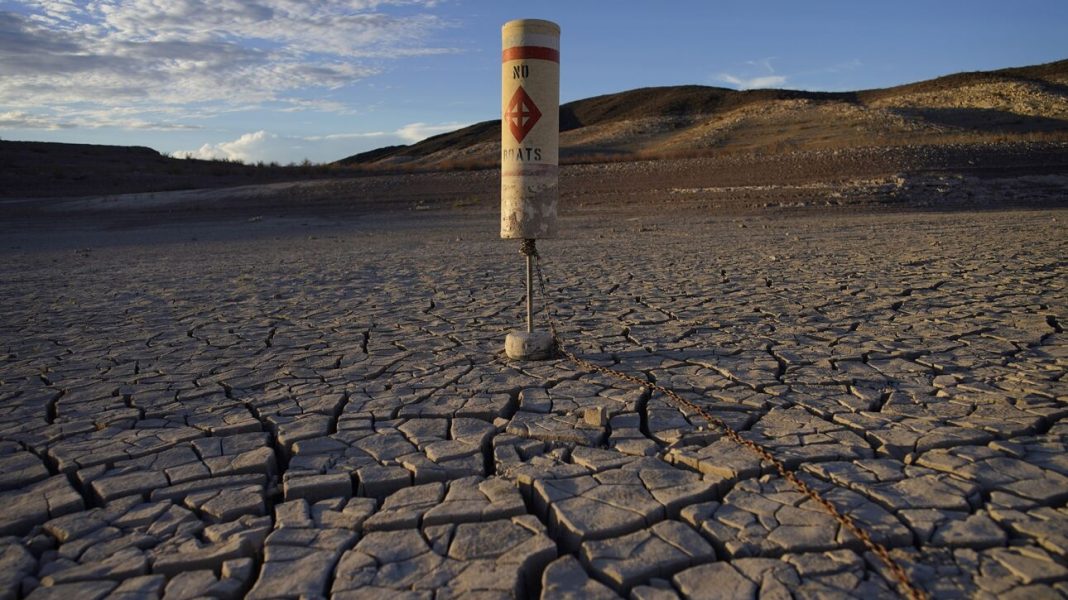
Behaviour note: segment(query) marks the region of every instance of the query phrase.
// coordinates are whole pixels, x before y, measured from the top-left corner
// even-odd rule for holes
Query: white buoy
[[[542,20],[522,19],[510,21],[502,27],[502,43],[501,222],[501,237],[505,239],[542,239],[556,236],[558,193],[559,115],[559,48],[560,28],[554,23]]]
[[[540,360],[552,357],[554,344],[551,334],[533,329],[532,272],[534,240],[555,237],[557,228],[559,129],[559,26],[549,21],[530,19],[508,21],[502,28],[501,233],[502,239],[521,239],[526,256],[527,330],[508,333],[505,344],[506,355],[513,359]]]

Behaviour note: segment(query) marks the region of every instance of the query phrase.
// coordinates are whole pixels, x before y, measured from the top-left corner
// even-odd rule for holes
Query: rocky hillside
[[[561,106],[561,158],[563,162],[596,162],[619,159],[680,157],[730,153],[773,153],[883,146],[966,144],[1000,142],[1068,142],[1068,60],[1036,66],[959,74],[891,88],[842,93],[823,93],[782,90],[736,91],[717,87],[691,86],[640,89],[576,101]],[[493,166],[499,154],[499,120],[491,120],[407,146],[394,146],[350,157],[337,162],[350,165],[445,167]]]
[[[639,89],[572,102],[560,107],[562,163],[591,165],[627,162],[637,179],[625,178],[636,189],[661,189],[656,179],[676,159],[695,159],[681,171],[672,170],[675,186],[806,185],[818,181],[846,181],[922,173],[998,176],[1068,175],[1068,64],[1068,60],[1043,65],[976,73],[964,73],[892,88],[842,93],[820,93],[784,90],[739,91],[701,86]],[[495,119],[406,146],[386,147],[349,157],[330,165],[287,166],[249,165],[223,161],[179,160],[142,147],[0,141],[0,198],[70,197],[227,187],[285,182],[498,167],[500,121]],[[475,194],[497,195],[496,183]],[[596,177],[582,179],[583,187],[596,186]],[[634,159],[653,159],[640,168]]]

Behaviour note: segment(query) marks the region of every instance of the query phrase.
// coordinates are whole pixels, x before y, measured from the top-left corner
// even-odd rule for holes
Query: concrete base
[[[515,331],[508,334],[505,341],[505,352],[508,357],[515,360],[544,360],[552,358],[554,346],[552,337],[549,332],[539,331],[530,332],[522,331]]]

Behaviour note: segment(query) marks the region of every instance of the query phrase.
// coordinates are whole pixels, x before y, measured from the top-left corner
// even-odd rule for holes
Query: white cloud
[[[301,139],[311,141],[336,140],[357,140],[374,138],[391,135],[385,132],[367,132],[365,133],[353,133],[331,134],[319,136],[308,136]]]
[[[8,111],[0,113],[0,128],[7,129],[37,129],[52,130],[72,128],[75,124],[68,122],[61,122],[29,113],[20,111]]]
[[[769,57],[744,62],[750,67],[767,72],[763,74],[755,74],[737,75],[732,73],[722,72],[714,76],[713,79],[743,90],[765,88],[782,88],[788,85],[793,89],[818,89],[826,91],[830,89],[845,89],[838,86],[827,86],[828,78],[825,76],[855,70],[863,66],[859,59],[855,58],[847,61],[827,66],[792,72],[788,75],[777,73],[772,63],[776,57]]]
[[[83,3],[64,0],[23,0],[20,13],[0,11],[0,106],[19,111],[51,112],[62,121],[70,112],[121,106],[148,112],[159,107],[183,106],[215,111],[270,102],[298,109],[311,107],[342,111],[341,105],[313,104],[297,96],[296,91],[336,89],[380,72],[383,59],[451,51],[424,44],[427,34],[448,24],[427,11],[433,0],[98,0]],[[402,12],[391,8],[399,4],[407,5]]]
[[[729,84],[741,89],[753,89],[777,87],[781,87],[785,85],[787,81],[787,77],[778,75],[760,76],[746,79],[735,76],[728,73],[722,73],[717,76],[718,80]]]
[[[747,61],[746,60],[746,64],[764,69],[769,73],[773,73],[775,72],[774,68],[771,63],[777,57],[766,57],[759,59]]]
[[[107,127],[136,130],[175,131],[200,129],[200,127],[188,125],[167,120],[164,111],[153,111],[154,114],[118,109],[104,110],[69,110],[62,117],[51,111],[9,111],[0,113],[0,129],[47,130],[72,129],[79,128],[91,129]],[[145,118],[154,116],[160,118],[154,119]]]
[[[766,71],[766,74],[748,77],[735,75],[730,73],[721,73],[715,76],[715,79],[743,90],[777,87],[784,87],[787,82],[787,77],[777,74],[772,64],[776,57],[767,57],[754,60],[746,61],[747,65]]]
[[[429,125],[425,123],[418,122],[405,125],[394,133],[409,144],[417,142],[432,136],[457,130],[468,125],[465,123],[448,123],[436,125]]]
[[[451,123],[436,125],[421,123],[411,123],[391,132],[365,132],[343,133],[315,136],[282,136],[262,130],[244,134],[233,140],[216,143],[206,143],[196,150],[181,150],[173,153],[175,157],[184,158],[239,160],[246,163],[267,162],[290,163],[297,157],[307,158],[315,162],[330,162],[371,149],[392,145],[414,143],[433,135],[459,129],[467,124]]]
[[[179,158],[218,159],[239,160],[243,162],[251,162],[276,160],[274,156],[278,150],[287,151],[289,146],[278,136],[261,130],[253,133],[247,133],[232,141],[215,144],[205,144],[195,151],[180,151],[173,154]]]

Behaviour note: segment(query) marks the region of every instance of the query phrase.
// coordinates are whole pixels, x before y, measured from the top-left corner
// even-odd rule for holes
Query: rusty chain
[[[593,363],[576,355],[565,347],[551,310],[555,306],[546,291],[545,278],[542,271],[540,257],[533,240],[524,240],[521,250],[522,254],[533,257],[540,293],[545,304],[545,312],[556,351],[571,362],[586,370],[622,380],[664,395],[677,408],[693,411],[712,425],[722,430],[727,438],[750,451],[775,469],[779,475],[803,494],[818,504],[861,542],[863,546],[879,558],[899,584],[902,595],[912,600],[928,600],[928,594],[912,582],[908,574],[897,562],[883,544],[875,541],[867,531],[860,527],[852,517],[839,511],[836,506],[798,477],[797,473],[776,457],[765,447],[744,437],[736,430],[701,406],[684,398],[672,390],[642,378]]]

